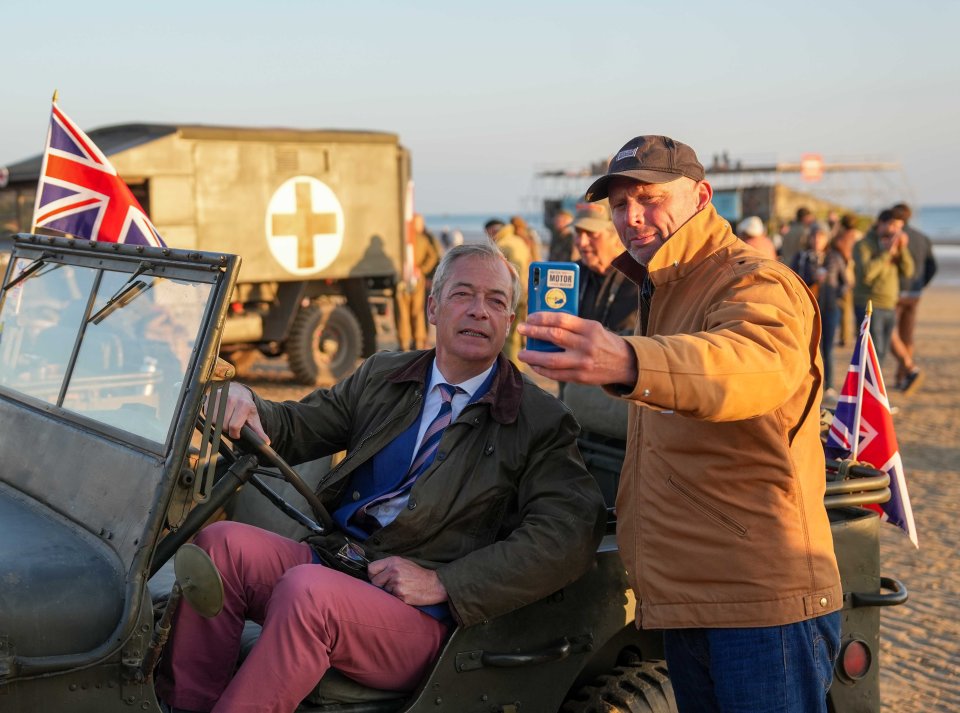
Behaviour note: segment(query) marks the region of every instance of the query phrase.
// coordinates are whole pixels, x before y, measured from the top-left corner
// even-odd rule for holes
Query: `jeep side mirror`
[[[163,615],[155,628],[150,647],[145,655],[141,669],[145,680],[149,682],[152,678],[153,672],[170,634],[172,619],[182,597],[199,614],[206,618],[211,618],[219,614],[223,607],[224,593],[222,581],[217,568],[205,551],[193,544],[185,544],[179,548],[174,558],[175,581]]]

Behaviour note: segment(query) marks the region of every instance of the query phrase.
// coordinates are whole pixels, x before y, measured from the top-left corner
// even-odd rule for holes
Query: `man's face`
[[[656,184],[642,183],[625,177],[616,177],[610,180],[608,193],[614,224],[624,247],[638,263],[646,265],[659,248],[685,223],[708,203],[712,194],[712,188],[704,181],[697,182],[684,176],[668,183]]]
[[[415,214],[413,218],[413,224],[412,226],[415,233],[419,234],[424,232],[424,221],[423,216],[419,214]]]
[[[581,259],[590,270],[600,274],[605,274],[609,269],[614,259],[622,252],[623,248],[614,229],[597,231],[589,231],[583,228],[576,228],[576,245],[579,251]]]
[[[554,216],[553,222],[554,228],[558,231],[562,231],[573,221],[573,217],[566,213],[559,213]]]
[[[447,378],[460,380],[478,374],[491,365],[502,348],[515,315],[511,309],[512,281],[507,267],[502,261],[478,256],[466,256],[452,263],[449,276],[437,300],[431,295],[428,302],[428,316],[430,323],[436,326],[437,364]]]
[[[891,239],[900,233],[903,229],[904,225],[904,221],[897,219],[890,219],[892,220],[878,222],[877,227],[878,236],[881,238]]]

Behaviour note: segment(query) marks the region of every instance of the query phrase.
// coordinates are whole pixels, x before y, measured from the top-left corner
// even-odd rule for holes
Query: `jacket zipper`
[[[738,522],[704,500],[696,495],[683,485],[677,481],[671,476],[668,480],[668,484],[678,492],[702,512],[722,526],[740,537],[746,536],[747,530]]]

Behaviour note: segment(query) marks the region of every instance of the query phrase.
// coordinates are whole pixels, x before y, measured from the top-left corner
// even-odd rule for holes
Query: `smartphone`
[[[573,262],[543,261],[530,263],[528,279],[528,315],[539,311],[562,312],[578,316],[579,284],[579,265]],[[545,340],[527,338],[526,349],[538,351],[553,352],[564,351],[563,348]]]

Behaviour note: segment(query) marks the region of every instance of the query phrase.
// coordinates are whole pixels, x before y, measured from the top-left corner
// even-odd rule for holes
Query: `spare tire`
[[[665,662],[661,660],[650,660],[631,665],[618,666],[610,673],[599,677],[596,681],[583,687],[568,698],[561,709],[561,713],[677,713],[677,706]]]
[[[300,310],[294,320],[286,345],[286,352],[290,369],[299,383],[313,385],[319,382],[336,382],[352,373],[361,357],[363,345],[363,335],[360,323],[349,308],[341,305],[326,311],[315,305]]]

